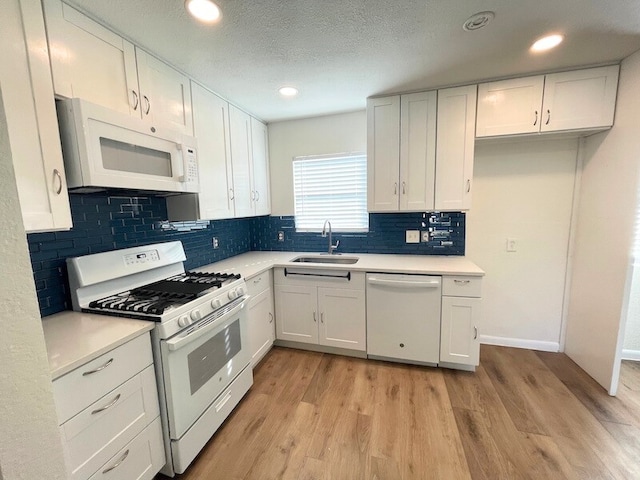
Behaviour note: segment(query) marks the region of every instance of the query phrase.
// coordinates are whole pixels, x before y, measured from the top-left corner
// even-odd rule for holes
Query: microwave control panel
[[[184,164],[185,172],[182,181],[188,183],[197,183],[199,182],[197,158],[195,149],[191,147],[186,147],[183,152],[184,158]]]

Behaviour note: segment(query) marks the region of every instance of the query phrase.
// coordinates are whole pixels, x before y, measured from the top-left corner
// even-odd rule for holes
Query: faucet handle
[[[331,245],[331,251],[333,251],[337,249],[340,243],[340,242],[341,241],[337,240],[335,245]]]

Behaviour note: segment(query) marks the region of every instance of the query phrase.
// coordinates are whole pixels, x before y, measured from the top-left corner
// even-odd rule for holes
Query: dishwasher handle
[[[367,277],[367,284],[398,287],[417,288],[438,288],[441,283],[440,279],[434,280],[399,280],[389,279],[381,277]]]

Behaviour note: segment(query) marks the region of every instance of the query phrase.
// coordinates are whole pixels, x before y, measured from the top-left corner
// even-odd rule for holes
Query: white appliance
[[[369,358],[391,360],[436,366],[439,362],[442,282],[440,276],[368,273],[366,277],[367,317],[367,353]]]
[[[185,272],[183,262],[186,258],[181,242],[168,242],[67,259],[73,310],[151,320],[158,322],[151,333],[167,462],[161,473],[172,476],[185,470],[248,390],[253,383],[252,370],[249,366],[251,355],[248,345],[246,284],[240,275],[225,273]]]
[[[107,188],[117,188],[166,192],[185,192],[198,193],[199,181],[196,147],[196,139],[166,128],[155,127],[144,121],[88,102],[82,99],[74,98],[56,102],[68,188],[87,192]]]

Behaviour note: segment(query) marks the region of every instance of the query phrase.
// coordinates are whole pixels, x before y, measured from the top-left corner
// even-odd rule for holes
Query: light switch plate
[[[215,249],[219,248],[219,241],[217,237],[213,237],[212,242],[213,248]]]
[[[420,243],[420,231],[418,230],[406,230],[406,243]]]
[[[509,252],[516,252],[517,250],[517,240],[514,238],[509,237],[508,239],[507,237],[506,247],[506,251]]]

